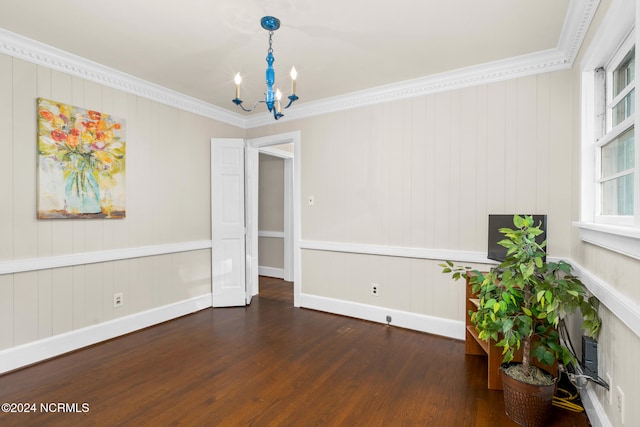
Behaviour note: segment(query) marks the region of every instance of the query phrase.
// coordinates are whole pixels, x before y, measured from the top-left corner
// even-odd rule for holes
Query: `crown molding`
[[[432,94],[447,91],[537,74],[570,68],[571,66],[563,52],[556,49],[545,51],[523,56],[479,65],[443,73],[405,81],[315,101],[300,104],[286,115],[278,121],[299,119],[387,102]],[[273,116],[268,114],[261,114],[248,117],[245,122],[246,128],[253,128],[273,124]]]
[[[436,93],[569,68],[573,65],[598,6],[601,0],[571,0],[557,47],[549,50],[401,82],[315,101],[299,104],[278,122],[288,121],[386,102]],[[244,116],[138,78],[0,28],[0,52],[120,90],[241,128],[246,129],[276,124],[271,114],[265,113]]]
[[[16,58],[75,76],[164,104],[239,127],[244,127],[244,119],[240,114],[234,113],[216,106],[144,80],[34,40],[0,28],[0,52]]]
[[[293,120],[398,100],[500,81],[571,68],[576,58],[599,4],[601,0],[571,0],[565,18],[557,47],[553,49],[478,65],[443,73],[405,81],[315,101],[298,104],[294,110],[288,112],[280,121]],[[274,124],[271,114],[265,114],[248,116],[245,121],[245,128],[252,128]]]
[[[558,49],[563,52],[568,63],[572,66],[575,61],[594,16],[600,3],[600,0],[590,0],[586,1],[576,0],[571,0],[558,43]]]

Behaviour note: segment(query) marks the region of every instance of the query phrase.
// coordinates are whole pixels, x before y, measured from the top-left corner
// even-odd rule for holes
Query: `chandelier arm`
[[[293,103],[294,102],[300,98],[297,95],[293,94],[289,96],[288,97],[289,101],[287,105],[284,108],[286,109],[290,107]]]
[[[263,103],[266,101],[262,100],[256,101],[250,109],[245,108],[242,104],[244,102],[240,99],[236,98],[232,100],[233,103],[240,107],[243,111],[248,112],[252,112],[256,107],[259,103]]]

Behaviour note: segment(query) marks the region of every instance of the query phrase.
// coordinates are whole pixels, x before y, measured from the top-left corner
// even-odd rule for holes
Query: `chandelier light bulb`
[[[239,73],[238,72],[235,76],[234,81],[236,85],[235,96],[236,99],[239,99],[240,95],[240,86],[242,79]]]
[[[297,71],[294,66],[291,68],[290,75],[292,81],[291,82],[291,93],[294,94],[296,93],[296,87]]]

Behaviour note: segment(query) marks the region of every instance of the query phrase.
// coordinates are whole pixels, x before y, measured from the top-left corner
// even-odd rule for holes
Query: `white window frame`
[[[594,87],[603,83],[607,93],[598,94],[596,89],[594,102],[595,106],[595,141],[593,148],[593,155],[595,159],[595,167],[596,183],[594,187],[595,196],[594,211],[594,222],[604,224],[630,227],[634,227],[638,216],[638,201],[640,197],[637,186],[634,186],[634,216],[602,215],[600,212],[602,205],[600,184],[598,184],[601,168],[602,148],[607,144],[628,130],[635,127],[636,112],[614,127],[612,123],[612,108],[615,103],[620,100],[621,96],[617,96],[614,103],[613,96],[613,73],[627,55],[635,46],[635,31],[632,30],[605,66],[605,82],[597,81],[601,78],[595,74],[594,79]],[[606,115],[606,120],[602,121],[599,117],[600,113]],[[636,160],[634,174],[638,175],[638,164]],[[637,142],[634,147],[637,153]],[[636,81],[634,77],[633,89]],[[605,99],[598,99],[601,95]],[[600,125],[603,129],[597,130]],[[620,94],[629,93],[624,91]]]
[[[582,95],[581,134],[582,143],[581,166],[581,220],[575,224],[578,228],[582,240],[640,260],[640,147],[638,143],[639,135],[635,131],[634,209],[634,217],[599,216],[600,197],[596,174],[599,170],[599,157],[600,144],[596,141],[602,134],[604,121],[596,118],[596,111],[602,111],[602,104],[606,100],[596,92],[596,81],[599,77],[595,70],[606,67],[615,60],[614,54],[619,51],[624,56],[634,44],[638,47],[638,34],[635,30],[636,15],[635,2],[623,0],[614,0],[580,63]],[[638,126],[640,100],[636,91],[634,117],[634,127]],[[640,72],[636,71],[635,81],[639,82]]]

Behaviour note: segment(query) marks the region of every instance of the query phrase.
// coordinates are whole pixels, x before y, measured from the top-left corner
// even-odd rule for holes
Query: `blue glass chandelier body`
[[[283,116],[282,110],[283,108],[280,101],[281,95],[279,90],[274,91],[273,87],[275,82],[275,72],[273,66],[275,59],[272,47],[272,35],[280,26],[280,20],[271,16],[266,16],[260,19],[261,25],[265,30],[269,31],[269,46],[266,59],[267,64],[266,73],[266,79],[267,89],[264,100],[257,101],[249,110],[242,105],[243,101],[239,98],[241,78],[238,73],[235,78],[236,88],[236,95],[232,102],[238,106],[244,111],[249,112],[254,110],[259,103],[265,103],[269,111],[273,113],[275,120],[277,120]],[[292,86],[291,95],[288,96],[289,102],[283,109],[289,108],[299,98],[295,93],[297,72],[293,66],[291,72]]]

